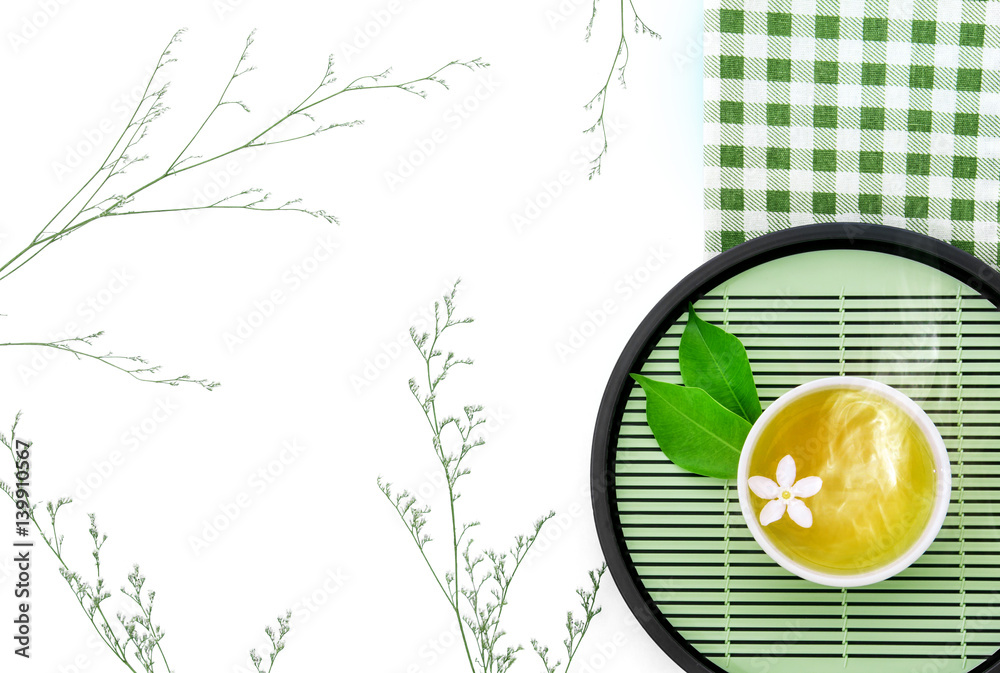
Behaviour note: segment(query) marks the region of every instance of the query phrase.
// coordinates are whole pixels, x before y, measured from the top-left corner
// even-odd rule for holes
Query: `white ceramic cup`
[[[739,501],[744,519],[754,538],[771,559],[787,570],[804,579],[823,585],[835,587],[852,587],[868,585],[890,578],[908,567],[924,553],[936,537],[946,516],[951,494],[951,473],[949,457],[943,439],[927,414],[910,398],[887,385],[866,378],[842,376],[818,379],[797,387],[781,396],[765,410],[753,426],[742,448],[737,477]],[[803,565],[780,551],[769,539],[751,505],[751,494],[748,486],[750,461],[763,430],[790,404],[808,394],[827,389],[847,389],[862,390],[882,397],[906,413],[924,435],[931,450],[936,472],[936,493],[929,519],[920,537],[906,552],[889,564],[872,570],[853,574],[825,573]]]

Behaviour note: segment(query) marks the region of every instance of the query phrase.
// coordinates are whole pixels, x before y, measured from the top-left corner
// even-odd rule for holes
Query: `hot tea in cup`
[[[943,441],[929,418],[912,400],[892,388],[871,380],[849,377],[817,380],[794,389],[774,402],[756,422],[743,448],[737,481],[742,512],[756,540],[775,561],[801,577],[830,586],[857,586],[876,582],[900,572],[924,552],[939,530],[950,500],[950,465]]]

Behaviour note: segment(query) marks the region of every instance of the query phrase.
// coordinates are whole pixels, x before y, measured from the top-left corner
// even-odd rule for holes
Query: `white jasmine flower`
[[[796,482],[796,466],[793,457],[787,454],[778,464],[776,472],[776,482],[762,476],[749,477],[748,485],[752,492],[761,498],[770,500],[760,511],[760,523],[764,526],[779,520],[787,510],[790,518],[801,527],[810,528],[813,522],[812,512],[800,498],[810,497],[818,493],[822,486],[822,480],[815,476],[806,477]]]

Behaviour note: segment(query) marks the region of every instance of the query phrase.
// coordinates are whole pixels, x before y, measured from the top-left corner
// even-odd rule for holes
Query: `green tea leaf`
[[[703,389],[725,408],[741,416],[751,423],[755,422],[762,411],[746,350],[738,338],[698,317],[693,308],[689,306],[689,317],[679,345],[679,365],[685,386]]]
[[[705,476],[727,479],[736,477],[741,450],[752,425],[747,420],[725,408],[702,389],[682,386],[650,379],[633,373],[631,377],[640,384],[645,392],[647,421],[660,447],[668,458],[682,469]]]

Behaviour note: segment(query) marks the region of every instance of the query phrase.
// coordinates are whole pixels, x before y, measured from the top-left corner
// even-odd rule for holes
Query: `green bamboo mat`
[[[638,385],[632,389],[623,414],[614,457],[614,481],[619,520],[629,560],[660,612],[692,646],[726,671],[785,673],[840,671],[894,673],[928,671],[947,673],[969,671],[1000,648],[1000,335],[1000,311],[967,286],[925,265],[882,253],[838,250],[805,253],[769,262],[738,275],[694,304],[701,316],[740,337],[747,349],[764,407],[796,385],[824,376],[847,375],[870,377],[896,387],[919,403],[936,423],[949,448],[954,482],[950,510],[940,535],[925,554],[901,575],[873,586],[843,590],[818,586],[793,576],[769,559],[754,541],[741,516],[735,483],[700,477],[679,470],[663,456],[645,421],[645,399]],[[681,384],[676,351],[686,317],[668,328],[640,370],[645,375]]]
[[[800,224],[836,221],[866,222],[907,228],[948,241],[997,267],[1000,188],[1000,3],[963,0],[705,0],[705,162],[706,252],[713,255],[760,234]]]

